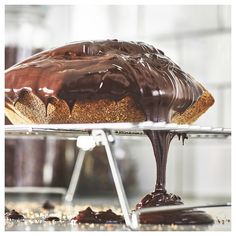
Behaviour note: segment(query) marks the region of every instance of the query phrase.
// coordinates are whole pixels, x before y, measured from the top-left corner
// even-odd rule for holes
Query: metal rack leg
[[[130,211],[127,199],[122,182],[122,181],[119,170],[117,164],[116,160],[112,152],[111,144],[112,144],[111,140],[111,136],[110,132],[101,130],[97,131],[96,130],[96,135],[99,135],[99,133],[102,137],[102,144],[104,145],[108,159],[108,160],[111,170],[113,178],[117,193],[118,197],[121,207],[124,217],[126,225],[131,228],[133,229],[132,221],[130,215],[129,216]]]
[[[78,182],[82,167],[82,166],[84,159],[86,151],[82,149],[80,149],[78,154],[77,157],[74,169],[72,175],[70,183],[67,191],[65,197],[65,201],[70,202],[73,200],[75,192]]]
[[[78,154],[75,166],[72,175],[69,187],[65,197],[65,201],[72,202],[76,188],[79,178],[86,151],[88,150],[92,150],[95,145],[99,146],[100,145],[104,145],[111,170],[112,175],[117,193],[121,208],[123,213],[126,226],[136,230],[137,226],[135,219],[133,225],[132,221],[132,217],[135,215],[130,216],[130,211],[127,199],[120,174],[116,160],[112,152],[112,143],[114,143],[114,138],[109,131],[99,130],[92,130],[92,137],[79,137],[83,139],[82,145],[79,145],[79,138],[77,140],[77,145],[80,150]],[[84,146],[83,144],[88,144]]]

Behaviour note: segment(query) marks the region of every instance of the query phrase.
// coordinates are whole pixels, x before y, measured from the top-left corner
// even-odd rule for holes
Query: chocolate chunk
[[[80,211],[78,215],[72,218],[72,220],[74,220],[78,223],[99,223],[99,220],[95,217],[95,213],[89,206],[88,208],[84,209],[86,210]]]
[[[42,206],[43,209],[50,210],[54,209],[56,207],[48,200],[44,202]]]
[[[43,220],[46,221],[60,221],[60,219],[58,217],[54,216],[51,216],[47,217]]]
[[[110,208],[109,210],[105,211],[100,211],[95,214],[95,216],[99,219],[101,223],[124,223],[124,218],[120,215],[115,214]]]
[[[11,212],[6,213],[6,217],[9,219],[19,220],[23,220],[24,218],[24,216],[19,213],[13,209],[14,210],[9,211]]]
[[[78,223],[115,223],[124,223],[124,220],[122,216],[116,214],[110,209],[106,211],[103,211],[95,212],[89,207],[84,210],[79,212],[79,214],[71,219],[74,220]]]

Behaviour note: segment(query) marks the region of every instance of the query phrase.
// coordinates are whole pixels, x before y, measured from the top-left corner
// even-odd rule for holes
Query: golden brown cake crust
[[[128,96],[119,101],[115,101],[108,99],[103,99],[91,101],[77,101],[74,106],[71,113],[69,108],[65,101],[57,98],[52,98],[46,108],[44,104],[39,98],[30,92],[28,92],[21,97],[14,106],[9,102],[6,101],[5,112],[9,120],[14,124],[47,124],[70,123],[94,123],[117,122],[140,122],[146,120],[144,113],[134,102],[132,98]],[[208,91],[204,91],[201,97],[191,106],[181,114],[175,113],[170,121],[179,124],[190,124],[197,120],[214,102],[212,95]]]
[[[185,111],[181,114],[177,113],[175,113],[171,120],[173,123],[182,124],[190,124],[196,121],[201,115],[207,111],[209,107],[211,107],[214,103],[214,99],[212,95],[207,91],[204,91],[203,93],[197,101]]]
[[[145,119],[144,113],[135,105],[131,97],[126,97],[119,101],[115,101],[107,99],[102,99],[95,101],[77,101],[74,106],[71,113],[67,104],[63,100],[55,98],[53,102],[48,104],[47,109],[46,109],[44,104],[37,97],[31,93],[29,93],[24,97],[19,99],[15,106],[10,103],[6,102],[5,111],[6,115],[10,121],[14,124],[47,124],[70,123],[92,123],[115,122],[135,122],[144,121]]]

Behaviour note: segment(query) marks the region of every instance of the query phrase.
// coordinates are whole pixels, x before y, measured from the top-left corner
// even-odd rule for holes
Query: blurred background
[[[73,41],[116,38],[122,40],[143,41],[159,48],[185,71],[191,74],[209,90],[215,98],[215,105],[195,123],[204,126],[231,127],[231,10],[230,6],[216,5],[192,6],[124,5],[109,5],[47,6],[43,5],[28,6],[21,5],[19,6],[6,6],[5,11],[5,65],[6,69],[12,65],[33,54],[42,50],[63,45]],[[177,193],[184,199],[194,198],[199,199],[229,200],[231,195],[231,139],[188,139],[183,147],[179,140],[174,139],[170,149],[167,165],[167,191]],[[20,138],[16,139],[6,139],[5,186],[37,186],[68,187],[77,152],[74,141],[65,141],[49,138],[41,140]],[[151,144],[146,137],[131,139],[117,139],[116,155],[125,187],[129,197],[140,197],[154,190],[155,182],[155,164]],[[115,190],[103,148],[99,147],[87,155],[76,193],[85,196],[115,196]]]

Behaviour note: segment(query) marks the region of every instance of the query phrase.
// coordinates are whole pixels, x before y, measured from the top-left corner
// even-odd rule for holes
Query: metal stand
[[[86,151],[91,150],[96,146],[104,145],[109,163],[111,169],[112,175],[117,193],[120,204],[126,225],[127,226],[133,229],[133,226],[131,218],[129,214],[130,211],[126,195],[118,167],[116,160],[112,152],[112,146],[115,141],[114,137],[110,131],[104,130],[92,130],[92,136],[79,136],[77,139],[77,147],[80,148],[72,175],[69,187],[67,192],[65,196],[65,201],[72,201],[75,193],[76,187],[78,182],[82,167]]]
[[[68,189],[65,196],[65,201],[70,202],[73,200],[75,192],[78,182],[82,167],[83,161],[84,161],[85,153],[86,153],[85,150],[81,149],[80,150],[76,159],[76,161],[72,175]]]
[[[204,127],[185,125],[169,124],[161,122],[154,122],[146,121],[139,123],[116,123],[82,124],[72,124],[38,125],[20,125],[16,126],[8,125],[5,126],[5,134],[9,137],[14,137],[20,135],[35,135],[37,138],[41,136],[50,135],[56,136],[59,138],[77,138],[77,147],[80,149],[77,157],[76,162],[68,189],[65,195],[65,201],[70,202],[73,200],[74,195],[80,175],[86,151],[91,150],[96,146],[103,145],[105,148],[108,160],[121,208],[125,221],[126,226],[133,230],[139,229],[139,216],[146,213],[155,212],[189,209],[213,207],[231,207],[230,203],[210,205],[212,204],[195,206],[192,205],[188,206],[186,205],[158,207],[135,210],[131,212],[129,206],[116,160],[112,152],[112,146],[115,141],[114,137],[110,131],[116,132],[116,134],[131,135],[143,135],[143,130],[166,130],[178,133],[187,133],[189,138],[228,138],[231,134],[231,129]],[[90,136],[86,135],[89,130],[91,134]],[[17,191],[23,191],[21,189]]]

